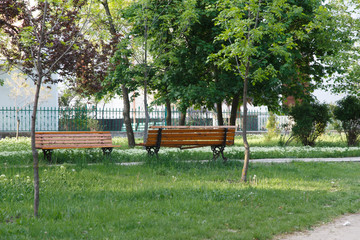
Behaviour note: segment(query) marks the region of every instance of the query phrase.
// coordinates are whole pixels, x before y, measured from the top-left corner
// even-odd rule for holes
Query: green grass
[[[128,167],[110,164],[92,165],[76,165],[44,166],[40,168],[41,191],[40,208],[40,216],[37,220],[32,217],[32,169],[21,167],[1,168],[0,174],[0,239],[269,239],[278,234],[309,228],[315,224],[326,221],[339,214],[358,211],[360,207],[360,165],[356,163],[303,163],[299,162],[287,164],[251,164],[249,171],[251,181],[245,184],[240,182],[242,163],[234,162],[226,164],[212,162],[204,164],[198,162],[188,163],[169,161],[149,161],[146,165]]]
[[[225,149],[226,156],[230,158],[229,163],[198,161],[211,159],[212,154],[209,148],[198,149],[187,151],[161,149],[159,158],[147,158],[145,149],[127,149],[125,139],[115,138],[113,143],[125,146],[119,150],[115,150],[110,157],[104,157],[99,149],[54,151],[54,162],[61,165],[50,164],[42,159],[40,163],[40,216],[37,220],[33,216],[33,181],[32,158],[29,138],[0,140],[0,239],[269,239],[278,234],[306,229],[345,213],[359,212],[360,208],[360,163],[347,163],[295,162],[284,164],[266,164],[251,162],[249,170],[249,183],[240,183],[242,162],[233,160],[244,158],[241,138],[236,138],[236,145]],[[249,136],[252,154],[251,159],[282,157],[333,157],[360,156],[360,147],[347,148],[339,136],[328,135],[323,138],[316,148],[301,147],[296,141],[286,148],[277,146],[278,139],[266,142],[262,136]],[[134,166],[120,166],[119,162],[143,162],[146,164]]]
[[[294,141],[288,147],[282,147],[278,144],[279,138],[267,141],[263,135],[248,135],[251,150],[251,159],[274,158],[319,158],[324,157],[328,158],[349,157],[356,157],[360,156],[360,147],[347,147],[343,135],[342,139],[339,134],[327,134],[320,138],[316,147],[304,147],[299,143]],[[128,149],[126,138],[113,138],[114,144],[120,144],[122,147],[113,151],[110,158],[103,158],[102,153],[100,149],[82,149],[54,150],[53,157],[53,163],[72,163],[81,164],[105,162],[113,163],[126,162],[144,162],[147,158],[147,152],[139,146],[134,149]],[[20,165],[32,163],[32,156],[30,148],[30,139],[26,138],[14,139],[6,138],[0,140],[0,165]],[[182,150],[171,148],[161,148],[159,152],[160,159],[171,159],[175,161],[192,160],[208,160],[212,158],[212,153],[209,147],[194,149]],[[242,138],[238,136],[235,141],[235,146],[225,148],[225,156],[231,159],[243,159],[244,155],[244,149],[242,145]],[[40,150],[40,154],[41,164],[48,164],[44,159]],[[137,139],[136,142],[141,142],[141,139]]]

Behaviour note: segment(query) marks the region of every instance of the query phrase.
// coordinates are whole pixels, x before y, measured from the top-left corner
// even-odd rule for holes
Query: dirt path
[[[340,217],[331,222],[315,228],[311,231],[297,232],[292,234],[279,236],[274,239],[279,240],[360,240],[360,213],[355,214],[351,214]]]

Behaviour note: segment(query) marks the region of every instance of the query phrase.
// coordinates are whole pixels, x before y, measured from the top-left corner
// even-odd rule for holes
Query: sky
[[[335,103],[339,100],[346,96],[345,94],[340,94],[336,95],[326,91],[319,89],[314,91],[314,94],[318,100],[322,103],[326,103],[330,104],[331,103]]]

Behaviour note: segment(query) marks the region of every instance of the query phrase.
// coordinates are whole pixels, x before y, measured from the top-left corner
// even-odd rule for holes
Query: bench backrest
[[[146,145],[154,145],[158,144],[159,134],[161,134],[160,146],[174,147],[183,146],[211,146],[230,145],[234,145],[235,131],[235,126],[222,126],[218,127],[198,126],[152,126],[149,130]]]
[[[104,145],[111,145],[112,143],[111,132],[101,132],[95,131],[97,132],[36,132],[35,135],[36,148],[40,149],[47,148],[59,149],[66,148],[74,148],[87,146],[90,147],[100,147]]]

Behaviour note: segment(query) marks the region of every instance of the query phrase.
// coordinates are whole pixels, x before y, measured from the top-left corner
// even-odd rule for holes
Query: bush
[[[309,103],[311,102],[302,102],[304,103],[293,106],[290,110],[289,114],[295,123],[292,129],[292,134],[295,138],[299,139],[304,146],[314,146],[317,138],[325,132],[325,129],[330,119],[330,114],[328,106],[325,104],[321,104],[317,102]]]
[[[276,120],[276,115],[274,113],[270,112],[268,120],[266,125],[266,129],[268,130],[267,134],[265,135],[265,139],[268,141],[279,136],[280,132],[279,128],[277,127],[278,123]]]
[[[360,99],[354,96],[348,96],[338,101],[336,106],[333,111],[334,117],[341,122],[341,128],[345,131],[348,146],[355,146],[358,142],[360,131]]]

